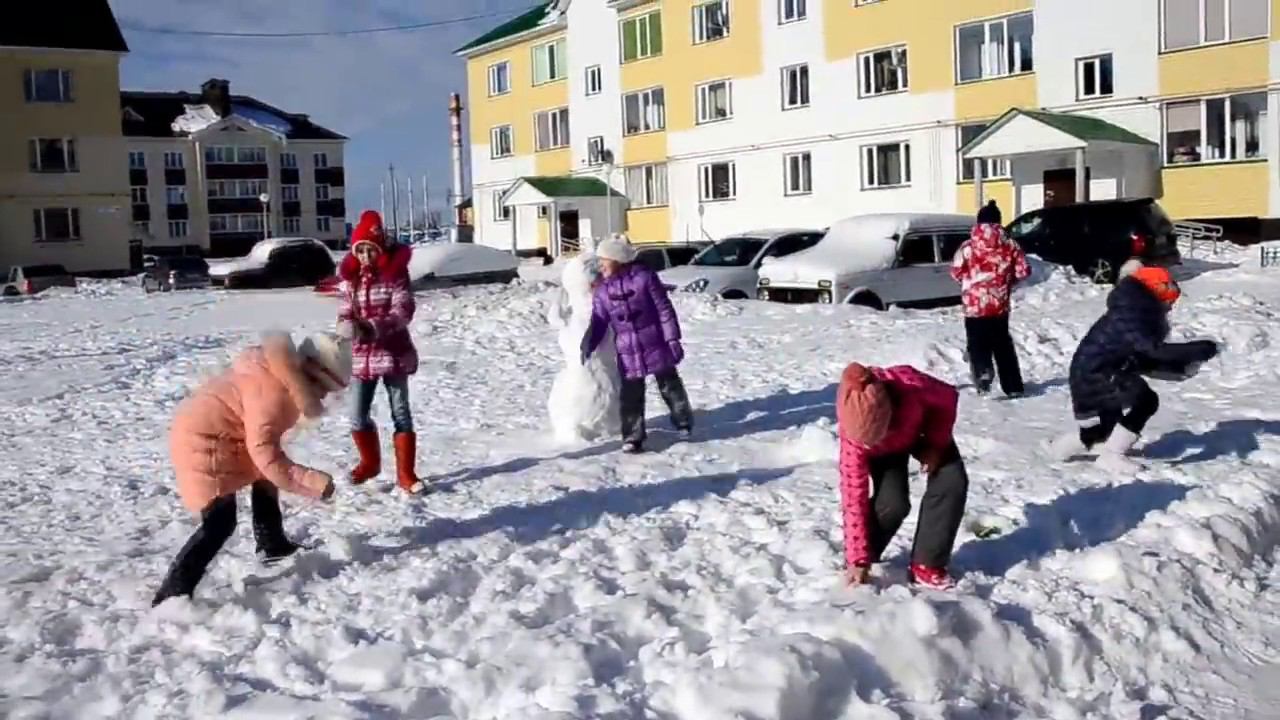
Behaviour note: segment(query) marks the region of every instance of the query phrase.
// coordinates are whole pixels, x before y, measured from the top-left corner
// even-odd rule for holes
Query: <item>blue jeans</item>
[[[409,402],[408,377],[403,375],[382,377],[381,381],[386,388],[395,432],[400,433],[413,432],[414,428]],[[352,429],[358,431],[376,429],[370,414],[379,379],[355,380],[352,396]]]

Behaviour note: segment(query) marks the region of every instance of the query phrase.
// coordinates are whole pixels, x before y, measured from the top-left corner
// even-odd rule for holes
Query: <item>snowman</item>
[[[562,273],[561,287],[548,312],[548,322],[558,330],[558,339],[565,363],[554,379],[547,405],[553,432],[557,441],[566,444],[580,443],[620,432],[620,378],[611,330],[596,352],[583,364],[581,360],[581,346],[591,321],[593,288],[601,275],[595,255],[585,250],[567,262]]]

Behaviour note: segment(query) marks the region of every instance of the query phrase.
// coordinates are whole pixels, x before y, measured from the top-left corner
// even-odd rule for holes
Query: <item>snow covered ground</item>
[[[1016,402],[963,395],[958,436],[973,478],[967,518],[954,561],[962,586],[954,592],[917,591],[903,584],[912,524],[905,526],[875,587],[840,588],[840,537],[831,398],[845,362],[910,363],[959,383],[965,376],[957,311],[875,313],[851,307],[793,307],[682,296],[676,301],[687,335],[686,383],[699,412],[698,437],[685,445],[658,431],[653,455],[620,457],[616,444],[556,449],[545,437],[544,403],[561,355],[544,317],[549,286],[534,283],[424,293],[413,330],[424,360],[412,384],[423,471],[446,489],[417,501],[379,487],[341,487],[333,507],[286,500],[286,529],[318,546],[285,572],[258,570],[246,521],[191,602],[148,608],[155,585],[193,526],[174,496],[164,447],[170,411],[191,386],[267,327],[322,328],[332,322],[333,301],[307,291],[143,295],[134,285],[100,283],[0,305],[0,615],[0,716],[7,718],[590,718],[721,719],[1280,718],[1280,271],[1259,269],[1254,251],[1227,263],[1196,263],[1175,316],[1175,335],[1219,337],[1227,351],[1187,384],[1158,386],[1164,404],[1145,437],[1149,469],[1137,477],[1110,477],[1088,463],[1049,464],[1039,446],[1069,422],[1065,369],[1074,344],[1102,307],[1105,290],[1055,274],[1020,292],[1014,324],[1032,396]],[[292,441],[294,457],[340,475],[351,455],[341,411]],[[971,529],[999,525],[1002,534],[979,541]],[[651,389],[650,412],[661,431],[660,403]]]

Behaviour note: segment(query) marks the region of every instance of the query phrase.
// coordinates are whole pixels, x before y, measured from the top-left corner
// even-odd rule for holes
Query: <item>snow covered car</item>
[[[497,283],[504,284],[518,278],[518,261],[508,252],[478,245],[450,243],[428,243],[414,245],[409,267],[409,272],[412,289],[417,290],[473,284]],[[327,295],[336,295],[341,280],[335,275],[322,279],[314,288],[315,292]]]
[[[661,272],[660,276],[667,290],[714,294],[727,299],[747,299],[756,296],[759,268],[766,259],[785,257],[813,246],[824,236],[818,229],[778,229],[753,231],[729,236],[706,248],[687,265]]]
[[[37,294],[51,287],[78,287],[75,278],[61,264],[15,266],[8,269],[0,282],[0,295],[7,297]]]
[[[209,268],[207,261],[198,256],[175,256],[171,257],[154,257],[140,279],[140,285],[146,293],[171,291],[189,289],[204,289],[210,285]]]
[[[322,279],[334,274],[336,266],[329,248],[317,239],[306,237],[280,238],[267,238],[255,244],[246,257],[209,262],[209,275],[212,286],[230,289],[256,289],[313,286]]]
[[[950,277],[950,262],[957,249],[968,239],[974,221],[970,215],[927,213],[881,213],[855,216],[834,223],[819,242],[811,248],[786,257],[767,261],[761,266],[757,292],[760,299],[788,303],[850,303],[884,310],[891,306],[926,307],[954,304],[960,298],[960,286]]]
[[[702,241],[694,241],[683,243],[639,243],[635,245],[637,252],[636,262],[660,273],[664,270],[686,265],[700,252],[712,243]]]

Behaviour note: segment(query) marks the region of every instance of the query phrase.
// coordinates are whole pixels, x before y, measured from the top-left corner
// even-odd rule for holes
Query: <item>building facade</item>
[[[706,239],[748,229],[787,226],[824,227],[846,215],[899,209],[972,213],[981,199],[997,199],[1007,218],[1046,205],[1085,199],[1155,196],[1173,218],[1217,222],[1242,240],[1272,234],[1270,219],[1280,216],[1277,108],[1280,48],[1279,0],[965,0],[555,0],[495,28],[458,51],[467,63],[472,180],[477,242],[497,247],[552,248],[562,220],[554,209],[576,200],[511,195],[521,178],[578,175],[597,178],[626,194],[626,201],[603,214],[606,227],[627,230],[635,241]],[[597,216],[591,233],[604,234]]]
[[[128,176],[125,167],[126,150],[119,120],[119,62],[128,49],[106,0],[54,1],[33,4],[9,3],[0,12],[0,151],[0,274],[13,265],[60,264],[75,273],[122,273],[130,269]],[[65,20],[74,14],[74,24]]]
[[[345,241],[345,137],[310,121],[308,116],[285,112],[251,97],[231,94],[227,80],[211,79],[196,93],[125,92],[119,95],[118,111],[128,146],[127,167],[133,237],[150,253],[196,252],[213,257],[241,256],[266,236],[312,236],[336,248]]]

